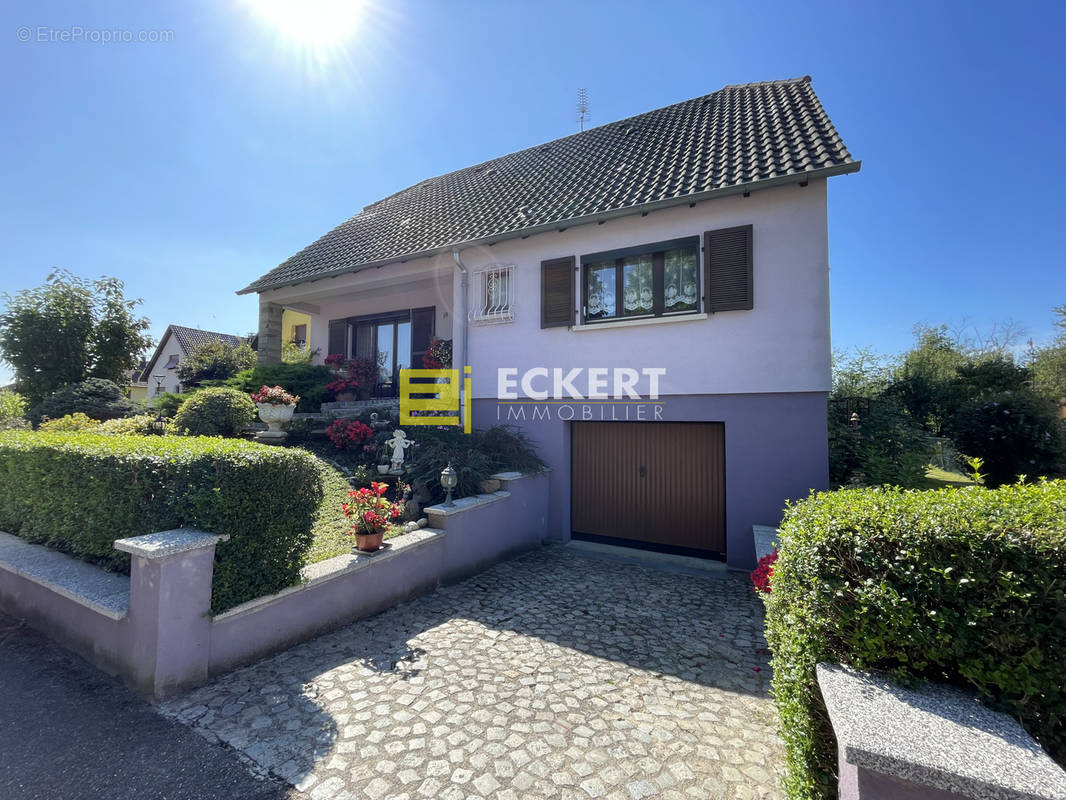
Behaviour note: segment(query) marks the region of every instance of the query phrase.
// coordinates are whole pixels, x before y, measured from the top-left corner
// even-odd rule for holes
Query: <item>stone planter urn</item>
[[[284,439],[288,434],[281,429],[281,425],[288,422],[292,419],[296,406],[267,403],[257,403],[258,410],[260,419],[268,425],[268,430],[259,432],[255,438],[259,439],[276,440]]]

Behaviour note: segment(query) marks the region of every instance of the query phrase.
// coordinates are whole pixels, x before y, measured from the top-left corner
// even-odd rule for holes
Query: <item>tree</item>
[[[43,286],[21,291],[14,295],[4,294],[6,309],[0,316],[0,357],[14,368],[18,390],[34,405],[61,387],[91,378],[101,378],[121,385],[127,383],[126,372],[136,367],[142,355],[152,342],[147,335],[149,320],[134,313],[141,301],[125,299],[124,284],[117,279],[105,277],[92,281],[82,279],[65,270],[56,270],[48,276]]]
[[[209,340],[193,347],[190,353],[178,363],[177,372],[182,384],[187,387],[195,387],[206,381],[213,380],[227,380],[243,370],[253,367],[256,363],[256,355],[247,342],[243,341],[236,345],[220,340]]]
[[[947,326],[933,327],[920,326],[916,329],[917,341],[916,346],[903,355],[895,372],[888,394],[898,397],[909,414],[920,424],[939,435],[944,422],[958,406],[957,371],[967,362],[967,356],[948,332]]]
[[[52,419],[57,419],[70,414],[82,413],[93,419],[101,421],[133,415],[137,410],[137,406],[127,398],[124,389],[110,380],[99,378],[90,378],[81,382],[69,384],[57,390],[31,409],[29,417],[36,423],[46,416]]]
[[[1030,345],[1028,360],[1032,375],[1034,390],[1045,398],[1058,402],[1066,395],[1066,304],[1053,309],[1058,318],[1054,323],[1059,328],[1059,332],[1053,340],[1045,346],[1037,348]]]

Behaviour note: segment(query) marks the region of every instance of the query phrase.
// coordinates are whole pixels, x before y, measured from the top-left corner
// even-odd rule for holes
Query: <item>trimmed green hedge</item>
[[[835,798],[836,745],[815,678],[815,663],[825,661],[887,671],[903,683],[926,679],[952,683],[976,692],[990,705],[1013,714],[1059,763],[1066,762],[1066,505],[1066,480],[988,490],[979,487],[922,492],[893,489],[856,489],[817,494],[791,507],[782,526],[779,553],[766,600],[768,640],[773,654],[773,691],[779,709],[788,771],[785,786],[789,798]]]
[[[253,598],[278,591],[299,581],[299,572],[313,540],[312,528],[323,493],[323,476],[317,460],[304,451],[215,438],[2,432],[0,436],[0,529],[115,570],[129,571],[129,556],[112,549],[113,540],[187,526],[232,537],[217,547],[211,609],[216,614]]]

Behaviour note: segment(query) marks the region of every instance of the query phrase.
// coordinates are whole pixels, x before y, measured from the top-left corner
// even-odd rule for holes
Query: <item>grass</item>
[[[963,474],[946,470],[932,466],[928,466],[926,470],[925,484],[921,488],[928,489],[953,488],[960,488],[975,485],[972,479]]]

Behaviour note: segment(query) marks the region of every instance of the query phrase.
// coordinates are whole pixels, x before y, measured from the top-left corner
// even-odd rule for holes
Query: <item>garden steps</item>
[[[130,576],[111,572],[40,545],[28,543],[8,533],[0,532],[0,569],[28,578],[44,585],[65,597],[113,619],[120,619],[128,613],[130,596]]]

